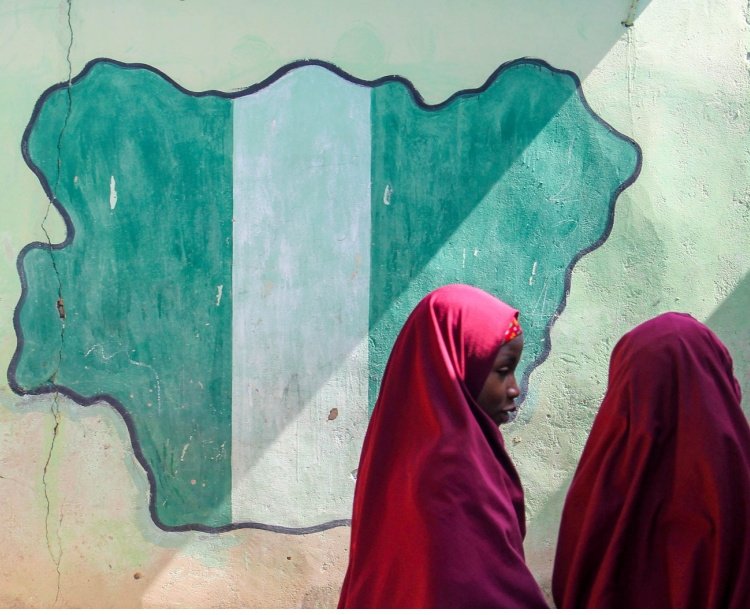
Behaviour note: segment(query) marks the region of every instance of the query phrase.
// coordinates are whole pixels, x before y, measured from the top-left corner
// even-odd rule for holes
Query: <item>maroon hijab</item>
[[[355,491],[349,565],[338,606],[344,608],[547,607],[541,593],[525,563],[522,542],[525,531],[523,494],[518,476],[506,452],[500,432],[475,401],[490,370],[506,330],[518,312],[483,291],[465,285],[450,285],[432,292],[421,301],[409,317],[394,345],[364,442]]]
[[[642,324],[623,337],[613,350],[607,391],[585,447],[564,505],[553,577],[553,594],[558,607],[702,608],[750,607],[750,429],[741,409],[739,385],[733,375],[731,356],[721,342],[708,328],[686,314],[667,313]]]

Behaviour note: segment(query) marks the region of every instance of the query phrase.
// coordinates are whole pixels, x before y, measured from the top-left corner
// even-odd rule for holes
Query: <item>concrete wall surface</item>
[[[464,281],[484,288],[519,308],[525,333],[522,413],[503,432],[527,493],[527,561],[547,593],[562,502],[606,385],[609,354],[621,335],[643,320],[669,310],[688,312],[714,329],[732,351],[742,390],[750,388],[750,8],[746,0],[703,0],[684,4],[658,0],[414,0],[410,2],[214,0],[0,0],[0,362],[8,369],[0,387],[0,514],[5,534],[0,583],[1,607],[335,607],[347,560],[351,501],[362,439],[394,336],[419,298],[437,285]]]

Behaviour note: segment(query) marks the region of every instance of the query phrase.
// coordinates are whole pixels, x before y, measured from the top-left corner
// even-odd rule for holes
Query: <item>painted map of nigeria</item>
[[[522,382],[549,352],[549,327],[564,307],[570,271],[580,256],[602,243],[610,232],[617,195],[635,179],[640,167],[640,148],[594,115],[583,98],[577,77],[539,61],[521,60],[500,67],[481,88],[459,92],[440,104],[427,105],[407,80],[391,76],[367,83],[323,62],[307,61],[285,66],[263,82],[238,93],[188,92],[152,67],[96,59],[73,80],[50,88],[38,101],[23,141],[23,155],[67,225],[67,237],[61,245],[31,244],[17,261],[23,290],[14,318],[19,343],[8,372],[11,386],[20,395],[60,392],[84,405],[106,400],[122,415],[150,484],[150,511],[161,529],[217,531],[248,526],[301,534],[347,523],[363,434],[391,346],[408,313],[426,292],[445,283],[462,282],[479,286],[519,308],[526,338]]]

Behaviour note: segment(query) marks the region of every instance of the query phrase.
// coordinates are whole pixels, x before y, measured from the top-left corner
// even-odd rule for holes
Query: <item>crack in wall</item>
[[[68,71],[67,108],[57,141],[57,152],[56,176],[52,189],[52,193],[41,226],[47,241],[47,249],[57,283],[57,294],[55,304],[61,323],[59,348],[56,367],[48,380],[52,385],[56,384],[62,362],[65,337],[65,315],[63,295],[62,278],[55,257],[53,244],[46,225],[53,205],[56,201],[61,177],[63,139],[72,111],[72,66],[71,55],[74,39],[71,15],[72,11],[72,0],[66,0],[67,10],[67,23],[69,39],[66,55],[66,62]],[[63,551],[60,531],[63,517],[61,506],[56,531],[57,547],[56,554],[50,539],[51,506],[47,476],[54,452],[61,422],[61,416],[59,408],[59,392],[55,391],[50,410],[54,420],[52,438],[43,471],[42,480],[46,505],[45,528],[45,537],[48,550],[55,565],[57,576],[56,592],[53,606],[57,605],[61,591],[61,572],[60,568]]]
[[[627,33],[627,48],[626,52],[627,72],[627,89],[628,109],[630,114],[631,124],[631,135],[635,135],[636,122],[635,117],[633,98],[634,83],[636,78],[637,62],[637,54],[634,29],[628,28]]]
[[[55,598],[53,606],[57,605],[61,591],[61,576],[60,565],[63,554],[63,550],[61,530],[63,519],[63,514],[62,501],[61,503],[56,534],[58,542],[58,558],[56,564],[57,582]]]
[[[45,535],[47,547],[51,557],[55,565],[57,574],[57,585],[55,599],[52,606],[55,606],[59,598],[61,586],[61,578],[60,565],[62,557],[62,542],[60,533],[60,529],[62,522],[62,506],[56,530],[57,544],[57,554],[55,554],[50,541],[50,528],[51,506],[49,495],[47,480],[47,474],[54,450],[56,440],[60,426],[59,397],[59,393],[56,392],[52,401],[51,411],[55,419],[55,424],[53,429],[52,440],[48,453],[47,459],[44,466],[42,480],[44,488],[44,495],[46,503],[45,528]]]

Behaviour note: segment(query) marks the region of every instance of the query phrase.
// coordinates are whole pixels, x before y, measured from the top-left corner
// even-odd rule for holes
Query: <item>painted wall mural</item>
[[[7,375],[16,394],[29,395],[58,391],[85,405],[105,399],[126,421],[136,454],[149,476],[152,518],[162,529],[216,531],[249,526],[301,534],[347,523],[362,437],[390,349],[402,322],[422,295],[438,285],[459,281],[480,286],[520,308],[526,335],[522,382],[549,352],[549,327],[563,309],[572,265],[609,236],[617,197],[640,173],[640,148],[595,115],[585,102],[577,76],[533,59],[500,66],[481,88],[459,92],[438,105],[427,105],[407,80],[392,76],[367,83],[321,61],[288,64],[261,83],[240,92],[189,92],[152,67],[95,59],[74,80],[52,87],[40,97],[24,137],[23,154],[67,224],[67,239],[60,245],[29,244],[17,259],[23,292],[14,316],[18,345]]]

